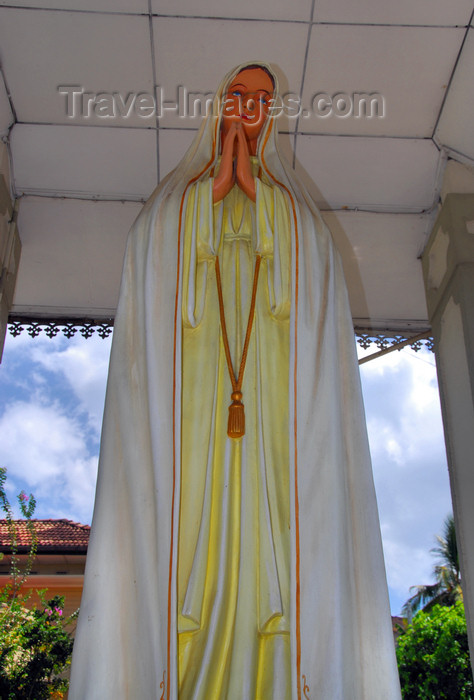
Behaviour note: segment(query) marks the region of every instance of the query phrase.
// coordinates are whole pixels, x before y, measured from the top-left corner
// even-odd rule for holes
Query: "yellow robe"
[[[290,278],[290,231],[288,206],[280,189],[258,179],[255,205],[236,185],[221,203],[212,204],[212,178],[193,185],[186,204],[182,306],[183,348],[181,493],[178,558],[179,699],[189,700],[273,698],[280,700],[291,697],[289,621],[290,589],[290,535],[288,409]],[[247,433],[240,441],[227,438],[227,419],[232,389],[225,358],[220,325],[214,256],[219,255],[226,323],[234,370],[237,375],[247,326],[256,254],[262,255],[253,328],[242,387]],[[253,158],[254,176],[258,164]]]

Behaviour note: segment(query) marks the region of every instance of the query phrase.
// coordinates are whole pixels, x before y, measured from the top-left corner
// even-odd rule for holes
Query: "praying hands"
[[[256,190],[255,181],[252,175],[252,166],[251,166],[249,149],[242,125],[240,121],[233,120],[228,132],[223,139],[222,155],[218,173],[214,180],[213,187],[213,199],[214,203],[218,202],[224,198],[232,188],[236,182],[246,195],[255,202],[256,198]]]

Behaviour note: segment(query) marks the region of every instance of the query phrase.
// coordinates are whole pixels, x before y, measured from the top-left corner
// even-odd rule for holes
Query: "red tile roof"
[[[90,526],[81,524],[65,519],[51,519],[39,520],[33,519],[32,522],[35,527],[38,539],[38,553],[45,552],[52,552],[67,551],[71,553],[86,553],[90,534]],[[15,520],[18,542],[18,552],[27,551],[31,542],[31,538],[27,528],[26,520]],[[6,520],[0,518],[0,552],[10,552],[11,548],[8,525]]]

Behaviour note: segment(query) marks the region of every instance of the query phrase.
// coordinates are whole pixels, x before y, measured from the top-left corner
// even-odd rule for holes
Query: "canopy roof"
[[[311,189],[343,254],[355,324],[361,327],[397,330],[422,330],[428,326],[420,259],[437,210],[444,169],[449,157],[467,165],[474,164],[474,37],[472,0],[399,0],[317,0],[296,0],[291,3],[272,0],[115,0],[8,0],[0,10],[0,132],[8,139],[11,156],[11,178],[15,196],[21,197],[18,225],[23,248],[12,312],[27,316],[104,318],[114,316],[127,230],[158,181],[177,164],[199,128],[200,118],[180,116],[175,109],[164,109],[162,118],[156,118],[150,98],[167,108],[179,100],[182,113],[185,93],[212,93],[224,73],[236,64],[252,59],[269,62],[278,72],[284,92],[292,91],[309,115],[281,119],[282,148]],[[368,118],[359,94],[371,94],[378,112]]]

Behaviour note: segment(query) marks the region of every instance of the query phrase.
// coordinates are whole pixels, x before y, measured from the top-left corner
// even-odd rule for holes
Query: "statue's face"
[[[243,69],[236,75],[224,96],[222,129],[226,136],[232,122],[236,120],[241,122],[249,143],[257,140],[268,114],[274,90],[272,82],[269,76],[263,69],[257,68]]]

